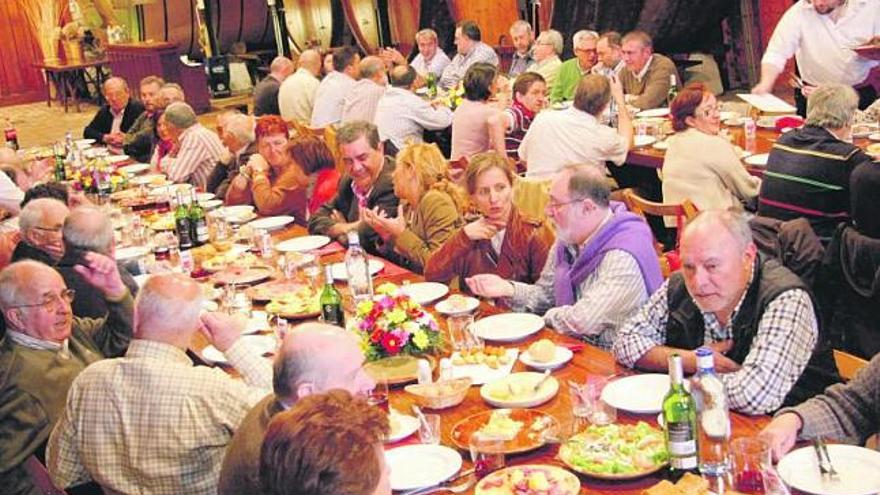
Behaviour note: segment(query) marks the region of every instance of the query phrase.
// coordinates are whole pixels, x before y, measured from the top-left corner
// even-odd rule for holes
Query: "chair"
[[[294,119],[287,121],[288,125],[292,128],[295,135],[301,135],[305,136],[310,135],[320,137],[330,150],[335,159],[337,171],[344,173],[343,165],[340,159],[336,134],[336,129],[331,126],[320,128],[313,128],[304,123]]]
[[[682,231],[686,223],[695,217],[698,212],[696,207],[690,200],[686,199],[680,204],[667,204],[650,201],[641,197],[632,189],[625,189],[620,192],[629,210],[643,217],[647,222],[648,216],[663,217],[670,216],[676,218],[676,228],[675,249],[664,252],[664,244],[657,240],[655,235],[654,242],[664,279],[680,267],[680,261],[677,252]]]
[[[65,495],[69,492],[57,488],[53,483],[47,470],[43,463],[33,455],[32,455],[25,460],[23,467],[29,475],[33,484],[39,491],[42,495]]]
[[[868,364],[868,361],[859,357],[834,348],[833,353],[834,358],[840,377],[847,381],[851,380],[858,372],[860,370]]]

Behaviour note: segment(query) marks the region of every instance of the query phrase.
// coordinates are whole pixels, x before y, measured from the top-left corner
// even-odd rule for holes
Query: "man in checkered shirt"
[[[748,414],[762,414],[774,411],[784,405],[796,404],[817,393],[838,379],[829,348],[820,345],[817,317],[809,290],[800,279],[777,261],[758,254],[746,220],[739,212],[709,209],[703,212],[684,229],[681,241],[682,270],[672,275],[651,297],[648,302],[620,331],[612,349],[616,359],[625,366],[657,371],[666,369],[668,356],[673,353],[681,354],[686,372],[695,372],[696,364],[694,349],[706,345],[715,351],[715,366],[726,389],[731,409]]]

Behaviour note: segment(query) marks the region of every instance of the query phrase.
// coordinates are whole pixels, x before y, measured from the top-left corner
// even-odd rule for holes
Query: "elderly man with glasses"
[[[62,229],[69,212],[68,207],[60,201],[52,198],[39,198],[27,203],[20,213],[19,220],[19,227],[21,234],[21,240],[12,255],[12,262],[30,259],[53,266],[63,255],[64,251],[62,240]]]
[[[493,274],[478,274],[465,280],[474,294],[490,298],[502,298],[514,310],[543,314],[546,324],[560,332],[577,336],[594,345],[607,349],[613,344],[618,328],[647,301],[649,296],[662,282],[662,276],[653,244],[651,231],[643,219],[627,211],[623,204],[609,201],[610,190],[602,167],[597,165],[567,165],[556,174],[550,189],[550,199],[545,211],[555,226],[557,238],[539,278],[533,285],[507,280]]]
[[[88,252],[75,270],[89,283],[93,285],[107,302],[108,314],[106,319],[75,318],[70,307],[75,292],[67,288],[62,277],[50,267],[32,260],[16,262],[0,272],[0,308],[7,324],[7,333],[0,341],[0,434],[4,445],[0,450],[0,484],[4,493],[19,494],[38,493],[22,466],[33,455],[40,457],[53,426],[63,412],[67,392],[75,378],[90,364],[106,357],[122,355],[131,339],[132,297],[120,278],[115,261],[106,256]]]
[[[599,36],[595,31],[581,30],[574,34],[572,41],[575,56],[560,65],[556,80],[550,92],[550,100],[554,103],[573,100],[578,84],[583,76],[591,73],[597,62],[597,43]]]

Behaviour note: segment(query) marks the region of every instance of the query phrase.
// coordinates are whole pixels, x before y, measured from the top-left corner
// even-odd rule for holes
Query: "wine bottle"
[[[197,200],[197,196],[193,188],[191,196],[191,201],[188,214],[190,219],[191,227],[191,239],[194,246],[200,246],[206,244],[209,239],[209,234],[207,226],[206,217],[204,209]]]
[[[686,472],[696,472],[698,463],[697,449],[696,405],[692,396],[685,388],[683,382],[683,373],[681,356],[673,353],[668,359],[670,383],[670,388],[663,401],[663,416],[665,424],[665,434],[670,463],[670,474],[673,479],[677,479]]]
[[[339,326],[343,326],[344,322],[344,316],[342,306],[342,297],[340,293],[333,284],[332,265],[325,265],[325,283],[319,301],[321,308],[323,321],[327,323]]]
[[[191,222],[187,205],[184,203],[182,195],[179,190],[176,195],[177,197],[177,206],[174,213],[176,229],[177,233],[180,251],[191,249],[193,247]]]
[[[676,74],[670,74],[669,79],[669,83],[670,85],[667,94],[667,103],[670,108],[672,104],[678,94],[678,89],[676,83]]]

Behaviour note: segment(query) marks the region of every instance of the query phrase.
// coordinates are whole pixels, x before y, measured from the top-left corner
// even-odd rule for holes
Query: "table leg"
[[[51,88],[55,83],[50,71],[44,70],[44,73],[46,77],[46,86],[47,106],[51,109],[51,103],[52,97],[51,92]],[[57,85],[56,90],[57,92]]]

